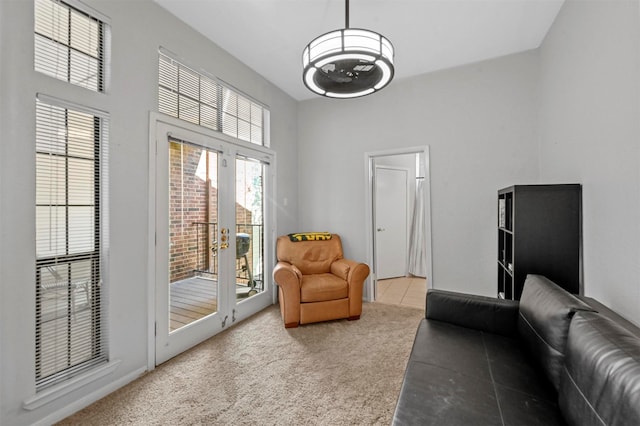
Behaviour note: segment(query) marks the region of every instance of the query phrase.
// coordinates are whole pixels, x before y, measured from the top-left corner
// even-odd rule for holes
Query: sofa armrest
[[[507,336],[514,337],[518,335],[517,326],[518,322],[519,302],[515,301],[461,293],[432,289],[428,289],[426,303],[426,318],[446,322],[465,327]]]

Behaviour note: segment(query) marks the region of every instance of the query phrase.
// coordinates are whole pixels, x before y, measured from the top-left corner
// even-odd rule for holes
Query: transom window
[[[269,110],[253,100],[207,76],[192,69],[161,52],[159,56],[159,112],[218,131],[239,139],[259,145],[268,146],[268,133]]]
[[[61,0],[35,0],[35,70],[50,76],[97,92],[104,92],[104,83],[105,41],[108,28],[103,21],[69,5]]]

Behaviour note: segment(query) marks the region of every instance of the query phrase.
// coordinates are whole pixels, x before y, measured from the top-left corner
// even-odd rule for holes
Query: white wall
[[[540,178],[542,182],[575,182],[583,184],[583,226],[585,294],[596,298],[640,325],[640,13],[638,1],[601,1],[567,0],[540,49],[541,64],[540,141]]]
[[[277,153],[278,233],[297,230],[297,121],[296,102],[238,61],[166,12],[150,0],[122,2],[88,0],[84,2],[111,19],[112,29],[111,88],[107,94],[95,94],[33,72],[33,1],[1,0],[0,5],[0,126],[2,133],[0,144],[0,282],[0,360],[0,424],[13,425],[32,424],[42,419],[49,422],[65,414],[64,407],[97,398],[108,387],[120,383],[147,366],[147,297],[148,139],[149,111],[157,110],[158,47],[163,46],[269,106],[271,111],[271,146]],[[35,231],[34,227],[35,157],[35,96],[37,92],[91,105],[110,113],[110,204],[109,327],[111,357],[123,361],[114,373],[33,411],[23,410],[23,401],[34,395],[35,289]],[[283,207],[283,198],[288,198],[288,207]]]
[[[301,102],[299,108],[299,146],[300,230],[329,230],[342,234],[346,257],[366,260],[365,233],[365,152],[430,144],[432,209],[434,287],[490,295],[496,294],[496,266],[497,234],[496,229],[497,189],[513,184],[538,182],[537,138],[535,127],[537,112],[537,52],[529,52],[409,79],[394,81],[380,93],[355,100],[334,100],[322,98]]]

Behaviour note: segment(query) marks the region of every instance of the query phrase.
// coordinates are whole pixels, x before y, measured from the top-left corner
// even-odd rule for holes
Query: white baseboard
[[[56,411],[52,413],[35,423],[34,426],[48,426],[60,421],[93,403],[131,382],[139,377],[147,371],[147,367],[141,367],[125,376],[91,393]]]

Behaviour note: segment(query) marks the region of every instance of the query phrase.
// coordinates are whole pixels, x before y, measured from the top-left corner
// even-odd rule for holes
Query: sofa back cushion
[[[300,241],[292,242],[288,236],[280,236],[277,240],[277,256],[278,260],[290,263],[296,266],[300,271],[304,275],[327,273],[331,273],[331,264],[337,260],[343,258],[343,251],[340,237],[336,234],[332,234],[331,240],[317,241]]]
[[[623,327],[598,313],[588,312],[579,312],[574,316],[569,331],[565,354],[565,366],[562,371],[560,382],[559,404],[564,415],[570,424],[583,425],[640,425],[640,339]]]
[[[568,330],[572,318],[575,312],[582,310],[592,310],[589,306],[574,296],[541,275],[528,275],[525,282],[520,302],[518,324],[518,331],[520,336],[536,361],[540,364],[548,378],[557,390],[559,389],[559,379],[562,366]]]

